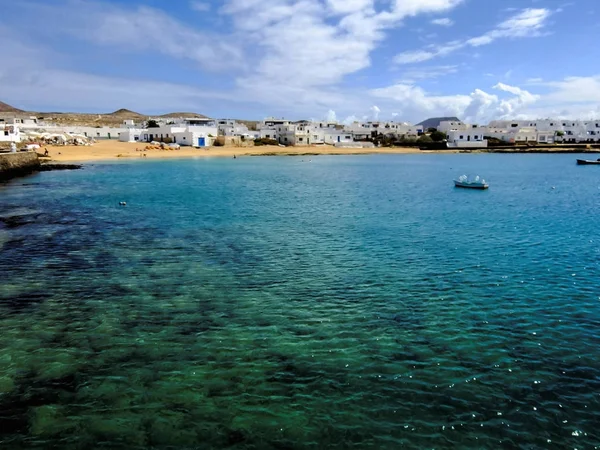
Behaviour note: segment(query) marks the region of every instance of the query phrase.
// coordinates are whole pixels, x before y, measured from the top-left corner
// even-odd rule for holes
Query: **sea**
[[[575,165],[576,154],[418,154],[392,155],[211,158],[86,164],[82,170],[45,172],[0,185],[0,449],[494,449],[597,449],[600,443],[600,167]],[[452,180],[463,174],[483,176],[491,187],[486,191],[456,189]]]

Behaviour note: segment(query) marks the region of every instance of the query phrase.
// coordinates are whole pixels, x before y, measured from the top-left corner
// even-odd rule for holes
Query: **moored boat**
[[[596,160],[589,160],[577,159],[577,164],[580,165],[600,165],[600,159]]]
[[[458,179],[454,180],[455,187],[474,189],[484,190],[489,188],[489,184],[483,179],[477,176],[473,179],[469,179],[466,175],[461,175]]]

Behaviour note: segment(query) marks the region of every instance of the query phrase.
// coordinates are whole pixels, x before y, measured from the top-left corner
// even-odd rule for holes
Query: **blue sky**
[[[188,110],[216,117],[258,119],[272,115],[289,118],[335,118],[340,121],[382,119],[415,122],[435,115],[456,115],[471,122],[484,123],[492,119],[553,117],[600,118],[600,59],[594,45],[600,30],[600,4],[593,0],[176,0],[0,0],[0,31],[4,60],[0,66],[0,100],[28,110],[102,112],[126,108],[149,114]]]

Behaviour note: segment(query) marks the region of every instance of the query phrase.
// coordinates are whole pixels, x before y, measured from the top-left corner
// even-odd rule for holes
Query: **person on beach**
[[[44,156],[48,156],[49,154],[48,150],[49,149],[45,148]]]

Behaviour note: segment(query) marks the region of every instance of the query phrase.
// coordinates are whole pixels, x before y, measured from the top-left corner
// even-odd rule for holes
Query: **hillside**
[[[173,113],[169,113],[157,116],[155,117],[164,118],[177,118],[181,117],[196,118],[207,118],[207,116],[201,114],[190,112],[171,112]]]
[[[22,110],[0,101],[0,113],[23,113],[26,112]]]
[[[115,116],[126,118],[140,118],[142,119],[147,117],[139,113],[127,109],[123,109],[123,108],[108,114],[106,115]]]
[[[9,117],[12,115],[23,116],[21,115],[35,116],[47,122],[51,122],[63,125],[80,126],[92,126],[96,127],[105,126],[111,126],[116,127],[122,125],[124,120],[131,119],[137,122],[144,121],[149,117],[170,118],[178,118],[182,117],[195,118],[209,118],[202,114],[190,112],[173,112],[161,115],[146,115],[128,109],[122,108],[110,113],[95,114],[89,113],[61,112],[44,112],[24,111],[0,101],[0,114],[4,117]]]

